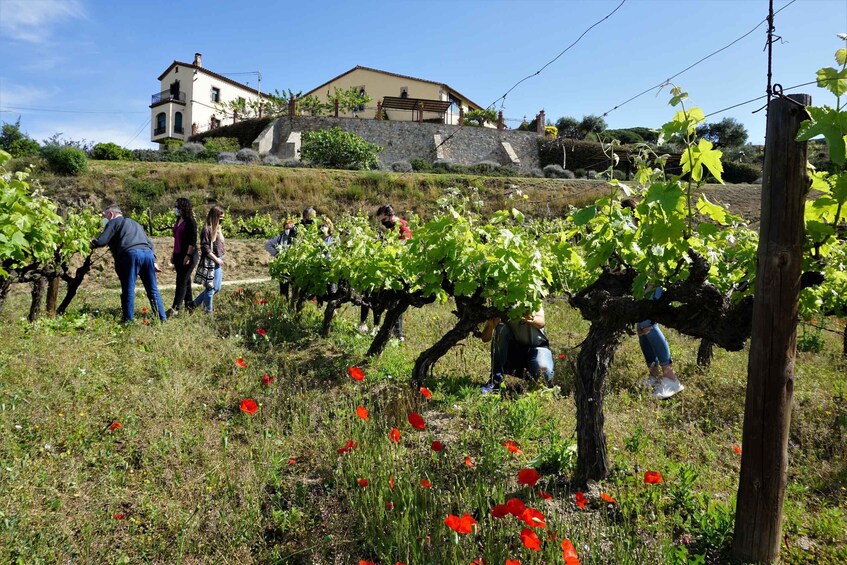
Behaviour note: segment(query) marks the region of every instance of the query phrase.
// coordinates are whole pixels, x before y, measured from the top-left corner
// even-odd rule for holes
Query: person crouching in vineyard
[[[396,229],[400,240],[406,240],[411,239],[412,235],[412,231],[405,220],[396,215],[392,205],[386,204],[379,207],[376,212],[376,219],[388,233]],[[360,324],[357,329],[362,333],[368,333],[367,319],[370,309],[369,307],[362,305],[360,312]],[[401,342],[405,340],[403,333],[403,319],[402,315],[398,320],[394,330],[394,336],[398,338]],[[374,310],[374,329],[372,335],[376,335],[382,313],[382,311]]]
[[[175,294],[171,309],[167,313],[169,317],[178,314],[182,305],[189,311],[194,310],[194,305],[191,286],[192,274],[197,264],[198,259],[197,248],[197,225],[194,218],[192,202],[186,198],[177,198],[175,210],[177,220],[173,228],[173,235],[174,241],[171,261],[176,273]]]
[[[284,248],[292,245],[297,234],[294,219],[286,219],[283,225],[283,230],[278,236],[267,241],[264,246],[265,250],[275,259],[279,254],[280,248]],[[280,281],[279,285],[280,291],[280,295],[288,300],[290,283],[287,281]]]
[[[163,322],[168,318],[157,286],[156,273],[161,271],[155,259],[154,246],[141,225],[129,218],[123,216],[120,207],[111,204],[103,213],[106,223],[101,234],[92,241],[92,248],[98,248],[108,246],[114,258],[114,265],[121,284],[121,302],[122,314],[121,323],[128,323],[134,321],[135,286],[136,278],[140,276],[152,308]]]
[[[225,215],[224,209],[216,205],[209,210],[204,227],[201,231],[200,240],[201,256],[197,277],[201,277],[201,270],[208,272],[210,270],[209,274],[203,273],[204,289],[194,300],[194,306],[202,306],[204,311],[211,315],[213,311],[213,298],[216,293],[220,292],[222,283],[222,269],[224,253],[224,238],[221,228],[221,221]]]
[[[546,322],[543,307],[536,312],[527,314],[522,319],[502,321],[498,316],[487,321],[480,335],[484,343],[491,342],[491,378],[481,389],[482,394],[499,393],[505,374],[514,374],[522,377],[527,371],[534,380],[542,376],[549,385],[552,381],[554,370],[553,358],[546,333],[544,329]]]

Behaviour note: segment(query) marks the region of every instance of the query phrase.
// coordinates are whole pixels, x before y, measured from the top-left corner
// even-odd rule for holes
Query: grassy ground
[[[484,201],[485,211],[499,210],[505,205],[518,208],[533,215],[560,216],[572,205],[585,205],[608,191],[604,181],[492,177],[446,174],[399,173],[313,169],[290,169],[278,167],[195,163],[158,163],[103,161],[90,161],[88,170],[77,177],[58,177],[39,171],[37,176],[50,193],[69,203],[98,206],[107,202],[116,202],[133,209],[152,208],[156,213],[171,209],[176,197],[185,196],[199,203],[218,203],[238,215],[258,212],[297,213],[307,206],[313,206],[321,213],[334,217],[343,212],[363,209],[371,214],[378,205],[390,202],[399,210],[410,211],[425,216],[434,209],[436,199],[449,187],[477,187]],[[733,211],[755,222],[759,216],[760,185],[708,185],[704,191],[710,198],[730,204]]]
[[[0,513],[0,562],[358,563],[361,558],[382,563],[468,563],[479,558],[496,565],[511,557],[525,563],[561,563],[560,540],[570,538],[584,563],[686,563],[703,554],[708,562],[722,562],[731,532],[740,458],[732,449],[740,441],[747,353],[718,352],[711,368],[703,372],[694,364],[697,343],[669,331],[675,363],[687,390],[668,402],[653,401],[636,384],[645,376],[636,338],[627,337],[613,365],[605,397],[606,428],[614,473],[608,481],[588,488],[586,509],[578,508],[569,481],[574,463],[573,347],[584,337],[586,326],[562,301],[547,304],[547,318],[557,364],[554,390],[513,380],[503,397],[481,397],[477,391],[488,370],[486,348],[475,339],[460,345],[436,366],[430,401],[407,385],[415,354],[432,343],[451,323],[450,307],[435,305],[408,313],[406,344],[395,344],[366,368],[364,382],[349,379],[346,368],[361,360],[369,340],[352,329],[357,313],[349,307],[336,322],[330,339],[318,339],[319,313],[311,304],[297,320],[275,301],[271,284],[217,297],[215,319],[199,315],[178,317],[164,324],[117,326],[118,296],[85,287],[68,317],[30,325],[19,320],[27,309],[26,295],[14,295],[0,317]],[[824,334],[824,352],[798,356],[785,517],[784,560],[791,563],[837,563],[847,561],[847,403],[847,379],[838,336]],[[494,519],[490,509],[516,496],[545,514],[540,553],[524,548],[519,537],[524,524],[511,517]],[[443,522],[447,515],[471,513],[479,524],[477,534],[455,535]],[[533,489],[516,483],[517,470],[537,466],[543,477]],[[240,402],[249,396],[260,405],[254,417],[239,411]],[[414,430],[406,419],[411,410],[424,416],[426,430]],[[642,480],[646,470],[660,471],[665,482],[650,486]],[[514,440],[523,452],[514,455],[500,443]],[[366,422],[354,414],[360,404],[370,411]],[[401,432],[398,444],[387,438],[392,426]],[[349,440],[358,444],[350,453],[338,454]],[[430,449],[434,439],[445,445],[440,453]],[[616,503],[602,502],[599,492],[612,496]],[[263,387],[262,375],[272,376],[275,382]]]

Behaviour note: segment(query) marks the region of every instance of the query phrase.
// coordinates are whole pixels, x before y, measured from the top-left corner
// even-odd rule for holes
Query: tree
[[[0,133],[0,149],[6,151],[13,157],[19,157],[29,155],[37,154],[40,148],[39,144],[20,131],[20,117],[14,124],[4,123],[2,127],[2,133]]]
[[[746,143],[748,136],[747,130],[743,125],[733,118],[725,118],[719,122],[703,124],[697,127],[697,136],[709,141],[716,147],[739,147]]]
[[[475,109],[467,112],[464,117],[464,124],[470,126],[477,126],[481,127],[485,125],[485,123],[495,123],[497,120],[497,114],[494,109]]]
[[[371,169],[378,167],[377,154],[383,149],[377,145],[369,143],[360,137],[353,133],[345,131],[338,127],[325,130],[304,132],[301,149],[301,154],[304,159],[316,165],[329,168],[350,169]]]
[[[583,117],[578,126],[578,134],[581,139],[585,139],[591,133],[599,134],[607,129],[607,123],[602,117],[594,115],[588,115]]]
[[[558,129],[558,136],[568,138],[577,138],[579,135],[579,122],[576,118],[569,117],[560,117],[555,124]]]

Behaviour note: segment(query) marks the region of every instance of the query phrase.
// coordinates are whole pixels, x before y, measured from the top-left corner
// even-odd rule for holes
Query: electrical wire
[[[726,45],[701,58],[684,69],[672,75],[660,83],[650,87],[639,93],[620,103],[603,113],[600,117],[605,117],[612,112],[633,101],[648,93],[668,85],[672,80],[690,70],[703,62],[727,49],[750,35],[764,24],[768,22],[768,16],[754,27],[742,35]],[[774,16],[797,1],[798,0],[791,0],[787,4],[775,12]]]
[[[129,141],[124,144],[124,147],[128,147],[130,143],[132,143],[144,130],[151,122],[152,118],[148,118],[144,124],[140,127]]]

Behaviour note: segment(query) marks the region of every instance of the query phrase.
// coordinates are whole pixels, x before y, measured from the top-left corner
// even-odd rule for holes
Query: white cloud
[[[78,120],[52,121],[46,124],[44,119],[39,119],[37,124],[29,128],[29,135],[40,142],[61,131],[63,139],[79,141],[84,140],[94,143],[105,142],[112,142],[133,149],[159,147],[150,143],[150,126],[148,122],[142,129],[142,118],[136,123],[122,119],[113,119],[107,116],[91,115],[88,119],[82,118]]]
[[[49,39],[52,25],[72,19],[84,18],[85,14],[80,0],[0,0],[0,33],[7,38],[32,43],[41,43]]]
[[[26,106],[36,106],[40,103],[56,95],[59,91],[58,87],[53,87],[49,89],[26,85],[19,85],[9,84],[4,79],[0,78],[0,108],[7,109],[11,107]]]

